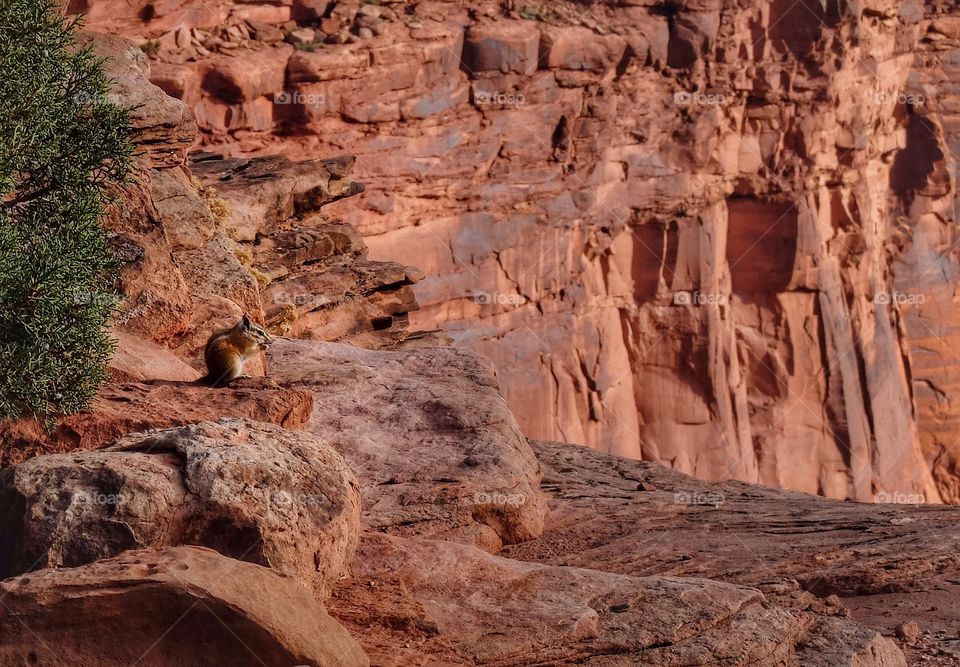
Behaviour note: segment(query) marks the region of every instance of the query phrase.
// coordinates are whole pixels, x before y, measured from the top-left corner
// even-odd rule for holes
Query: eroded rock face
[[[891,640],[841,619],[824,620],[832,632],[822,633],[813,614],[769,604],[757,590],[697,578],[633,577],[580,568],[547,566],[499,558],[470,547],[446,542],[365,534],[358,552],[356,581],[339,589],[330,608],[356,635],[374,662],[386,665],[424,664],[439,661],[455,664],[508,665],[572,664],[603,665],[809,665],[905,667],[904,656]],[[419,641],[402,643],[411,633]],[[814,644],[800,648],[809,639]]]
[[[399,352],[371,351],[347,345],[283,339],[269,348],[271,376],[278,382],[313,392],[313,410],[305,429],[337,449],[359,476],[363,491],[364,522],[372,527],[402,534],[440,536],[496,550],[503,544],[533,538],[541,532],[546,511],[545,496],[539,491],[539,465],[500,393],[492,363],[470,352],[449,348],[429,348]]]
[[[147,22],[113,0],[89,0],[106,26],[160,39],[152,77],[196,111],[205,144],[240,155],[273,150],[310,157],[345,148],[358,157],[358,176],[371,184],[366,193],[332,208],[363,233],[374,259],[401,259],[424,268],[413,327],[448,329],[456,341],[489,355],[499,366],[507,398],[528,435],[586,443],[603,451],[667,463],[704,479],[738,479],[862,501],[897,494],[956,502],[955,407],[950,398],[956,249],[951,246],[956,138],[951,81],[958,45],[950,4],[936,0],[858,4],[678,2],[674,4],[430,2],[359,17],[355,2],[335,2],[330,13],[289,12],[304,21],[324,17],[310,28],[321,47],[303,49],[259,40],[248,13],[282,27],[288,8],[262,3],[216,4],[217,16],[195,13],[196,3],[174,3]],[[257,63],[258,75],[241,76],[237,62]],[[210,85],[212,71],[232,85]]]
[[[106,67],[112,80],[111,93],[115,100],[130,108],[130,119],[133,132],[131,138],[136,146],[136,154],[142,164],[157,168],[175,167],[183,163],[187,152],[197,139],[197,125],[189,108],[181,101],[166,94],[162,89],[148,82],[151,73],[149,60],[137,46],[121,36],[81,33],[78,39],[78,46],[91,48],[97,56],[106,59]]]
[[[221,664],[309,665],[313,667],[364,667],[370,664],[360,647],[314,598],[293,579],[252,563],[241,562],[197,546],[134,551],[81,567],[39,571],[0,582],[5,611],[0,616],[0,665],[7,667],[36,664],[64,667],[102,667],[133,664],[158,667]]]
[[[282,157],[229,161],[210,154],[197,154],[189,165],[185,155],[198,139],[197,125],[188,106],[151,83],[151,63],[137,47],[122,37],[84,33],[79,41],[106,60],[106,71],[115,83],[111,95],[119,103],[130,107],[138,170],[107,221],[116,254],[123,263],[120,286],[126,300],[114,323],[119,349],[114,369],[117,379],[191,379],[191,373],[179,366],[157,344],[197,370],[203,369],[202,350],[211,332],[234,324],[244,313],[282,333],[311,331],[313,337],[378,347],[401,344],[407,336],[410,312],[418,308],[411,286],[421,275],[399,264],[366,260],[367,250],[359,234],[348,224],[327,219],[320,210],[332,202],[361,193],[364,187],[352,176],[354,160],[350,157],[297,162]],[[321,251],[318,244],[295,240],[337,226],[351,242],[332,245]],[[266,257],[258,249],[282,238],[286,253]],[[258,375],[264,372],[263,358],[250,360],[248,371]],[[283,282],[285,302],[267,288],[274,281]],[[324,286],[314,285],[317,274],[329,269]],[[261,85],[273,87],[268,77]],[[252,74],[245,65],[242,74]]]
[[[295,162],[281,156],[246,159],[229,159],[198,153],[192,161],[192,173],[208,192],[214,193],[223,210],[221,224],[260,283],[258,305],[263,310],[263,322],[277,333],[312,339],[347,342],[366,347],[377,348],[401,345],[409,335],[409,314],[419,308],[411,287],[423,276],[418,270],[393,262],[368,260],[368,247],[354,227],[330,219],[319,213],[322,206],[362,193],[365,187],[352,178],[355,160],[351,157]],[[210,259],[201,252],[200,263]]]
[[[182,428],[128,436],[107,449],[94,452],[39,456],[4,471],[0,479],[2,551],[0,555],[0,577],[9,577],[41,567],[73,567],[115,556],[130,549],[185,545],[206,546],[234,559],[267,566],[291,576],[322,598],[346,569],[355,548],[360,516],[359,483],[340,456],[315,436],[245,420],[223,420],[190,425]]]

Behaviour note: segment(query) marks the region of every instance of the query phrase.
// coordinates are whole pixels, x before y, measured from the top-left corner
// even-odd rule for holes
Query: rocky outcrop
[[[411,318],[415,328],[446,328],[457,342],[489,355],[499,366],[508,400],[529,436],[586,443],[604,451],[666,463],[704,479],[736,478],[841,498],[868,500],[891,495],[957,502],[954,409],[950,400],[952,302],[957,261],[952,246],[953,94],[949,83],[957,42],[949,6],[936,0],[829,4],[806,2],[551,3],[435,2],[368,8],[343,0],[318,13],[293,5],[176,2],[143,14],[110,0],[87,0],[93,24],[156,39],[153,80],[195,110],[206,145],[238,155],[278,150],[304,157],[348,150],[359,158],[358,177],[375,184],[363,195],[335,205],[339,216],[362,231],[374,259],[402,258],[423,268],[426,277],[413,288],[422,309]]]
[[[589,568],[632,576],[704,577],[757,588],[772,602],[794,609],[812,611],[822,618],[849,616],[892,638],[898,625],[915,620],[924,628],[921,642],[901,642],[911,662],[946,667],[956,663],[955,629],[960,617],[955,601],[960,596],[957,509],[926,505],[910,505],[891,497],[886,504],[838,502],[807,495],[734,482],[708,484],[655,464],[622,459],[559,443],[531,442],[543,470],[543,488],[553,497],[550,514],[541,538],[504,548],[501,556],[553,565]],[[829,648],[835,633],[829,624],[808,634],[801,664],[846,664],[835,650],[858,643],[849,638]],[[861,635],[865,647],[875,640]]]
[[[423,276],[417,270],[394,262],[377,262],[367,259],[368,250],[360,234],[351,226],[330,220],[318,212],[322,206],[363,192],[363,186],[350,178],[355,162],[353,158],[339,158],[295,163],[281,156],[230,160],[202,154],[192,158],[192,173],[222,209],[221,225],[235,242],[260,286],[259,295],[265,323],[278,333],[304,338],[347,342],[373,348],[396,346],[411,337],[423,338],[409,332],[409,313],[418,309],[411,286]]]
[[[474,354],[453,348],[430,348],[399,352],[371,351],[346,345],[282,339],[269,349],[270,374],[275,380],[313,393],[312,412],[304,428],[337,449],[359,476],[362,487],[364,522],[373,528],[403,535],[433,536],[469,543],[491,550],[540,535],[546,513],[546,497],[539,491],[540,473],[538,463],[500,393],[492,363]]]
[[[119,379],[192,379],[190,373],[170,359],[164,348],[195,369],[202,369],[202,348],[212,331],[234,324],[244,311],[282,333],[301,333],[308,323],[315,337],[377,347],[400,344],[408,337],[408,313],[418,307],[410,287],[420,274],[395,263],[363,260],[367,251],[360,236],[350,226],[324,217],[319,210],[335,200],[360,194],[364,187],[351,177],[352,157],[294,163],[284,158],[226,161],[215,155],[195,155],[188,165],[185,152],[197,141],[197,126],[187,106],[148,82],[152,68],[143,53],[119,37],[86,37],[98,55],[107,59],[108,74],[114,79],[117,98],[134,107],[131,119],[138,148],[138,176],[124,193],[108,224],[116,253],[124,263],[120,286],[126,299],[114,325],[119,347],[114,373]],[[322,271],[326,282],[322,290],[313,283]],[[263,373],[262,358],[250,369]],[[325,245],[318,235],[338,240]]]
[[[222,420],[124,438],[102,451],[36,457],[0,473],[0,577],[11,577],[39,567],[75,567],[140,548],[191,545],[207,546],[231,558],[266,566],[295,578],[322,599],[353,558],[360,518],[359,484],[341,457],[317,438],[303,433],[243,420]]]
[[[758,590],[694,578],[624,576],[591,569],[549,566],[499,558],[466,546],[427,540],[365,535],[358,556],[358,577],[353,585],[339,589],[330,609],[355,633],[375,664],[404,665],[441,661],[451,664],[504,665],[582,664],[591,665],[828,665],[832,667],[866,665],[905,667],[906,662],[893,641],[839,618],[821,621],[830,631],[827,636],[811,614],[770,604]],[[401,644],[411,633],[418,641]],[[796,650],[809,641],[810,648]]]
[[[210,665],[211,658],[220,664],[308,665],[318,667],[364,667],[370,663],[355,641],[306,590],[290,579],[258,565],[237,561],[200,547],[181,547],[134,551],[88,565],[60,570],[42,570],[0,583],[4,609],[0,617],[0,665],[7,667],[36,664],[60,667],[106,667],[135,664],[153,667]]]

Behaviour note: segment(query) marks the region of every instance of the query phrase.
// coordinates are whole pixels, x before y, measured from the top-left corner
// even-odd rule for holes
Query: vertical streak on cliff
[[[869,401],[867,413],[873,430],[875,447],[871,458],[875,491],[907,493],[900,485],[906,484],[908,489],[921,492],[928,502],[940,501],[941,497],[923,460],[906,368],[904,363],[896,320],[899,310],[898,299],[877,299],[868,294],[857,294],[855,302],[861,335],[860,347],[872,353],[857,355],[863,366],[864,383]],[[866,284],[873,294],[894,293],[886,247],[890,232],[887,220],[885,191],[889,176],[889,167],[871,162],[854,190],[855,199],[868,242],[867,269],[869,273]]]
[[[818,272],[820,311],[823,315],[828,349],[829,372],[836,372],[840,377],[850,450],[851,497],[867,501],[872,495],[871,470],[871,434],[865,408],[865,404],[856,357],[857,349],[856,333],[853,329],[839,264],[835,256],[831,255],[827,243],[832,235],[832,222],[830,218],[830,192],[824,184],[817,189],[807,193],[800,205],[799,224],[809,229],[818,246],[815,262]]]
[[[700,236],[700,294],[716,295],[701,305],[701,310],[705,312],[710,379],[715,402],[716,418],[726,446],[732,454],[728,473],[738,479],[755,482],[759,480],[758,462],[754,451],[745,385],[742,377],[738,352],[735,322],[731,315],[731,284],[726,253],[729,214],[725,200],[721,199],[701,212],[702,229]]]
[[[954,16],[955,3],[932,0],[925,3],[926,12],[914,12],[911,23],[916,33],[911,58],[911,72],[900,94],[886,111],[901,123],[902,132],[890,175],[887,202],[896,252],[890,265],[905,349],[909,355],[909,368],[917,416],[918,437],[926,465],[943,500],[960,503],[960,450],[957,446],[957,434],[960,429],[960,402],[956,401],[960,348],[956,287],[960,269],[958,250],[957,166],[960,147],[960,109],[956,101],[956,81],[960,79],[960,25]]]

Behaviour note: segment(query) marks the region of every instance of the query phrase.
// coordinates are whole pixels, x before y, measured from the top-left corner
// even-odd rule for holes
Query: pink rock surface
[[[367,534],[358,552],[357,579],[339,589],[330,604],[332,613],[354,632],[375,664],[386,665],[465,664],[492,665],[558,665],[562,664],[613,665],[780,665],[905,667],[903,655],[893,641],[843,619],[827,618],[769,603],[758,590],[694,578],[623,576],[591,569],[548,566],[500,558],[466,546],[444,542]]]
[[[500,393],[491,363],[467,351],[450,348],[426,348],[395,352],[366,350],[348,345],[283,339],[270,347],[269,356],[271,375],[278,382],[311,392],[314,404],[305,430],[322,438],[343,455],[361,480],[365,522],[369,527],[403,535],[441,537],[497,551],[501,545],[522,541],[540,535],[545,517],[545,497],[539,490],[539,466]]]
[[[63,418],[50,433],[36,422],[28,419],[0,421],[0,466],[17,464],[39,454],[94,449],[109,444],[130,433],[156,428],[165,428],[226,417],[243,418],[280,425],[293,429],[302,428],[311,415],[312,397],[308,391],[280,387],[272,380],[259,378],[236,382],[229,387],[213,389],[192,381],[151,380],[107,385],[95,397],[88,411]],[[156,365],[152,364],[151,369],[156,372]]]
[[[958,46],[947,4],[879,0],[869,6],[774,2],[733,7],[714,2],[679,2],[670,17],[644,3],[537,3],[515,4],[432,2],[376,19],[377,33],[292,53],[283,87],[243,101],[203,87],[199,71],[223,60],[163,42],[154,59],[156,80],[171,81],[201,120],[203,144],[238,155],[282,151],[305,158],[347,150],[358,157],[357,176],[372,185],[365,194],[330,208],[364,233],[372,258],[416,264],[426,275],[413,289],[421,308],[410,320],[414,329],[446,328],[456,342],[488,355],[498,364],[507,398],[529,436],[583,443],[604,451],[662,462],[707,480],[733,478],[843,498],[873,500],[879,494],[903,494],[957,503],[956,410],[950,401],[955,253],[950,242],[955,107],[949,82]],[[239,23],[229,59],[277,64],[288,50],[244,38]],[[261,108],[279,92],[283,100],[267,123]],[[355,6],[341,1],[335,10],[349,28]],[[153,23],[130,19],[128,24],[152,30]]]

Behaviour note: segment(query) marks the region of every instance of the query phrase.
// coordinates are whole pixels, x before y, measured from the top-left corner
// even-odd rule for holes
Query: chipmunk
[[[275,340],[262,327],[252,322],[245,313],[240,322],[233,327],[214,332],[208,340],[204,353],[208,374],[198,381],[213,387],[223,387],[238,378],[246,378],[251,377],[243,373],[244,362],[258,352],[267,348]]]

